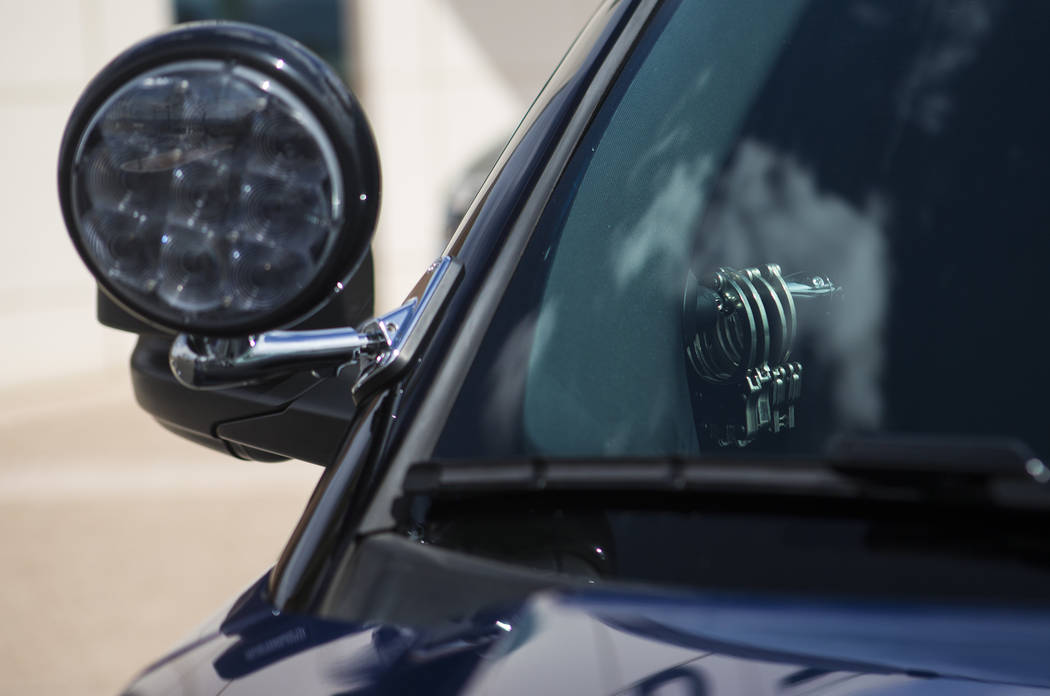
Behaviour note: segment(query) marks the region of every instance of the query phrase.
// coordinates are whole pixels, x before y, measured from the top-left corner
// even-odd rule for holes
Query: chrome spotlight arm
[[[172,344],[169,361],[173,374],[184,386],[201,390],[226,388],[246,385],[276,374],[301,368],[351,360],[359,353],[382,350],[387,344],[382,334],[363,334],[351,328],[338,328],[304,331],[274,331],[245,338],[229,339],[203,338],[180,334]]]
[[[298,370],[357,362],[362,370],[360,382],[393,365],[402,357],[410,336],[418,331],[429,307],[441,305],[458,276],[459,264],[446,256],[432,265],[412,296],[399,308],[367,321],[357,328],[340,328],[294,331],[273,331],[246,337],[227,338],[203,337],[179,334],[171,346],[169,364],[176,379],[186,387],[199,390],[221,389],[246,385]]]

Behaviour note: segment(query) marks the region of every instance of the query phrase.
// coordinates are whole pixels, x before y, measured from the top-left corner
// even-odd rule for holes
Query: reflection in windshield
[[[953,81],[977,60],[980,47],[1002,5],[1002,1],[965,0],[957,2],[932,3],[925,21],[925,43],[907,72],[896,95],[896,108],[901,124],[909,123],[931,135],[941,132],[954,107],[952,94]],[[893,19],[872,3],[858,3],[857,13],[876,27]]]
[[[798,2],[769,3],[720,0],[710,3],[683,3],[656,43],[639,53],[637,72],[616,91],[578,150],[579,168],[567,178],[574,183],[552,202],[539,228],[553,232],[562,229],[545,264],[549,269],[539,295],[537,334],[556,338],[536,345],[526,364],[519,437],[526,450],[585,456],[589,454],[641,454],[665,451],[698,452],[702,429],[693,418],[682,321],[683,292],[690,268],[689,253],[708,191],[733,142],[733,134],[754,97],[753,86],[768,72],[802,4]],[[766,19],[759,27],[752,21],[757,12]]]
[[[1050,257],[1050,210],[1045,193],[1045,165],[1050,148],[1050,99],[1043,88],[1050,4],[968,0],[819,0],[778,3],[682,0],[663,4],[583,138],[544,211],[454,406],[435,454],[448,457],[823,454],[831,437],[854,434],[1016,437],[1045,457],[1050,441],[1043,415],[1050,368],[1043,352],[1050,330],[1041,319],[1045,259]],[[789,376],[798,364],[801,395],[777,402],[776,372]],[[778,277],[797,290],[789,300],[778,289]],[[812,293],[817,281],[833,286],[835,293]],[[719,289],[718,273],[740,282]]]
[[[871,429],[879,427],[883,407],[880,384],[884,357],[882,340],[889,287],[889,268],[883,228],[888,204],[872,193],[861,211],[840,196],[818,190],[814,175],[792,159],[754,141],[746,140],[739,145],[716,190],[697,236],[696,258],[739,268],[767,258],[804,276],[825,275],[847,286],[833,305],[818,312],[804,313],[795,341],[809,344],[832,373],[834,406],[844,426]]]
[[[665,283],[665,290],[679,290],[671,285],[679,280],[672,271],[679,268],[682,256],[682,230],[688,230],[698,217],[703,206],[703,195],[715,170],[710,155],[704,155],[691,162],[676,162],[662,186],[638,221],[626,236],[625,243],[612,260],[613,279],[617,287],[626,288],[637,287],[639,282]]]

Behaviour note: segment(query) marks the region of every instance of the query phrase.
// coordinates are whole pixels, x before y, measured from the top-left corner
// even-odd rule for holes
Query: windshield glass
[[[1044,87],[1050,47],[1041,37],[1050,20],[1050,3],[983,0],[783,0],[681,0],[660,7],[580,143],[533,234],[457,399],[435,453],[436,457],[745,455],[821,453],[835,436],[931,434],[1018,438],[1045,455],[1049,447],[1042,396],[1050,385],[1041,297],[1050,234],[1050,197],[1044,193],[1050,102]]]

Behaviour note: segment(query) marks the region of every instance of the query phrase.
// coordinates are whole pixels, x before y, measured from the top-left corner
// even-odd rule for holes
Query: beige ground
[[[177,642],[268,567],[280,552],[320,473],[319,467],[299,462],[276,464],[241,462],[184,442],[160,428],[134,404],[125,369],[114,373],[0,391],[0,694],[113,694],[122,689],[135,672]]]

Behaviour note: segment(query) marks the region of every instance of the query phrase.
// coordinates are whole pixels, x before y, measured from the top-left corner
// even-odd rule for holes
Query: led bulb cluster
[[[114,93],[97,112],[78,143],[73,166],[73,204],[84,249],[111,282],[139,306],[149,307],[152,314],[176,324],[222,316],[224,321],[251,321],[301,292],[328,258],[343,221],[342,180],[336,156],[324,129],[296,95],[271,78],[252,69],[215,59],[174,63],[139,76]]]

